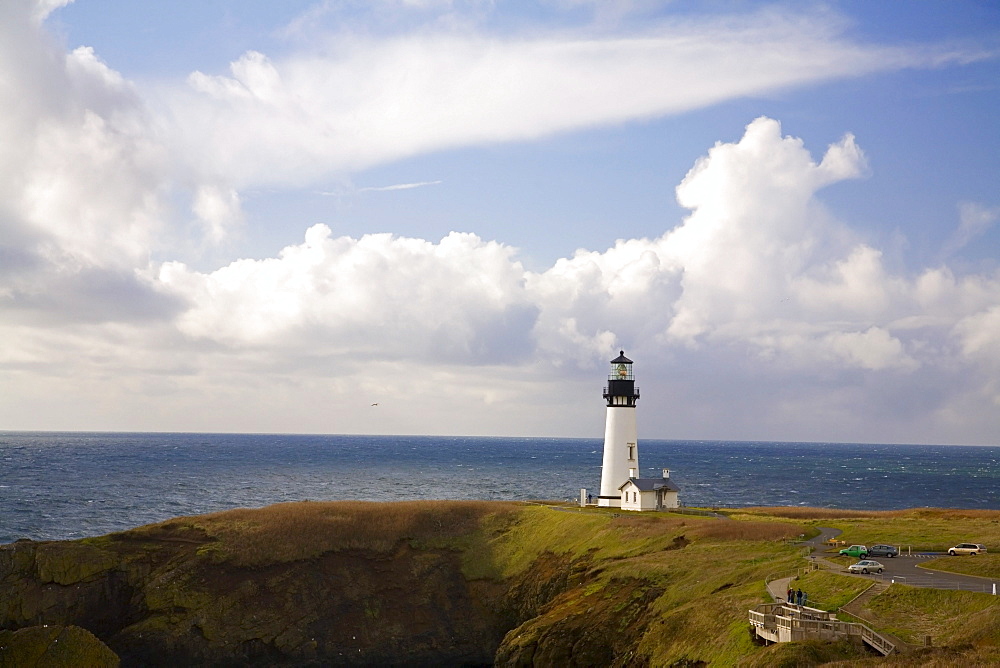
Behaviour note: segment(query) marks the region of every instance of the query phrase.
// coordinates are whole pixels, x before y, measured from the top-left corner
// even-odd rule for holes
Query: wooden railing
[[[885,656],[896,650],[893,643],[866,625],[858,623],[838,621],[834,613],[801,606],[793,606],[780,603],[759,604],[749,612],[749,621],[755,628],[758,635],[763,635],[761,631],[774,631],[785,629],[790,637],[792,630],[810,634],[820,635],[859,636],[865,642]]]
[[[866,642],[884,655],[892,653],[895,649],[895,645],[884,637],[865,625],[860,625],[862,630],[861,633],[862,640]]]

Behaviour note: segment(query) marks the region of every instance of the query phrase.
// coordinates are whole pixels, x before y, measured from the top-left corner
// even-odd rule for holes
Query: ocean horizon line
[[[588,441],[592,440],[603,441],[603,435],[593,436],[486,435],[468,434],[366,433],[336,432],[226,431],[153,430],[83,429],[0,429],[0,435],[34,435],[125,435],[218,436],[347,437],[380,438],[474,439],[535,440]],[[878,441],[769,439],[763,438],[744,438],[734,439],[720,438],[646,437],[640,436],[639,442],[662,442],[667,443],[752,445],[757,444],[842,446],[947,447],[960,447],[981,448],[1000,447],[1000,443],[962,443]]]

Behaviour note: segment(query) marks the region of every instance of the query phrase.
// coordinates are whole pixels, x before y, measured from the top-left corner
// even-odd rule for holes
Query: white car
[[[986,547],[981,544],[962,543],[949,549],[948,554],[952,556],[961,555],[974,555],[987,552]]]
[[[876,561],[868,560],[862,560],[848,567],[849,572],[866,574],[873,573],[882,573],[884,568],[882,564]]]

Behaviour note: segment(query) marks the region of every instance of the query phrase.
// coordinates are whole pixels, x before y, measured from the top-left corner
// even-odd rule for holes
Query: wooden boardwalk
[[[834,613],[792,604],[779,602],[768,604],[762,604],[749,611],[749,620],[757,636],[770,642],[790,642],[812,639],[835,640],[843,637],[856,636],[883,655],[888,655],[896,650],[895,644],[887,638],[864,624],[839,621]]]

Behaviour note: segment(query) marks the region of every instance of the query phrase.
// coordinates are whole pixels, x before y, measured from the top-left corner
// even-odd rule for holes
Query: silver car
[[[870,547],[866,556],[882,556],[892,558],[898,556],[898,548],[894,546],[878,544]]]
[[[961,543],[949,549],[948,554],[952,556],[961,555],[974,555],[987,552],[986,547],[981,544]]]
[[[882,564],[876,561],[870,560],[862,560],[848,567],[849,572],[866,574],[873,573],[882,573],[884,568]]]

